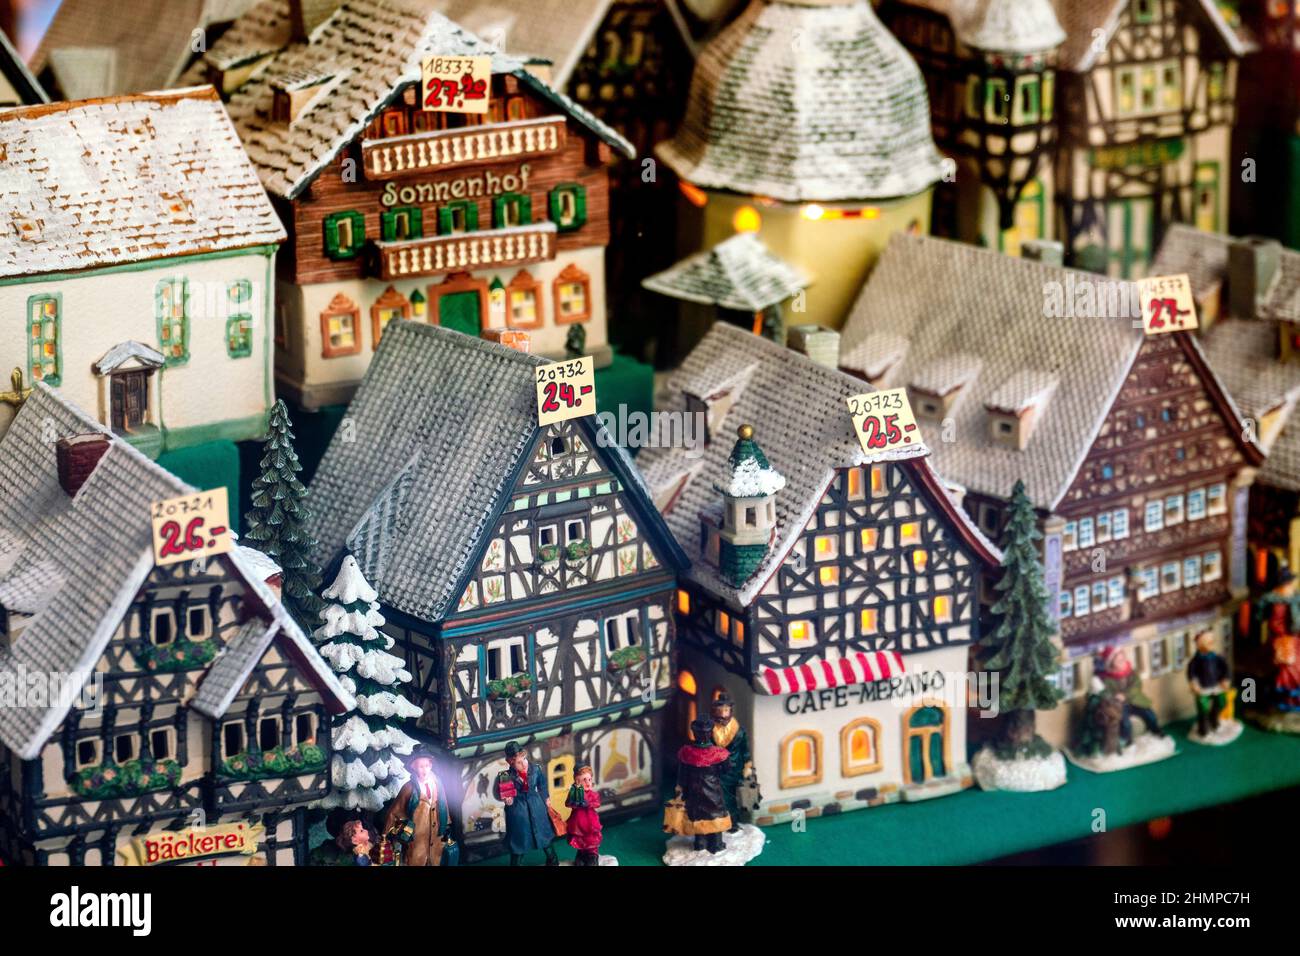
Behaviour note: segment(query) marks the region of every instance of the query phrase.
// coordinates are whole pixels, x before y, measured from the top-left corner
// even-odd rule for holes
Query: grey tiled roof
[[[980,50],[1025,54],[1045,52],[1059,46],[1066,38],[1050,0],[967,0],[966,9],[954,25],[959,38],[966,45]]]
[[[932,136],[926,85],[915,62],[878,19],[866,0],[820,6],[753,0],[747,8],[701,51],[694,71],[685,118],[676,137],[657,146],[656,153],[678,176],[699,186],[792,201],[870,200],[912,195],[932,186],[944,173]]]
[[[105,430],[42,383],[37,383],[0,443],[0,590],[23,596],[25,608],[35,614],[12,649],[0,645],[0,676],[25,673],[89,675],[154,564],[148,508],[151,502],[193,490],[120,439],[111,439],[111,445],[73,499],[58,484],[55,439]],[[68,712],[72,700],[58,700],[45,707],[0,707],[0,741],[23,759],[33,759]],[[351,699],[270,593],[247,573],[235,555],[227,558],[269,609],[271,622],[295,633],[306,650],[303,657],[317,670],[316,679],[344,702]],[[33,565],[48,566],[50,574],[39,593],[32,592],[28,578]]]
[[[656,492],[688,473],[694,474],[666,515],[667,523],[693,564],[684,576],[736,607],[747,605],[782,561],[817,507],[835,469],[883,459],[912,461],[928,472],[927,448],[923,443],[869,460],[855,434],[845,399],[872,390],[864,381],[812,362],[807,357],[724,322],[716,323],[668,382],[668,396],[658,409],[685,412],[685,393],[708,396],[727,381],[739,385],[739,395],[701,457],[685,448],[646,448],[637,456],[648,483]],[[757,572],[740,589],[729,584],[701,554],[700,516],[719,507],[721,497],[713,486],[727,475],[737,427],[745,423],[754,426],[754,438],[771,464],[787,481],[775,500],[777,519],[775,541]],[[952,506],[960,521],[995,555],[997,550],[979,535],[960,509]]]
[[[669,296],[740,311],[756,312],[783,301],[807,286],[810,282],[799,271],[770,252],[757,236],[751,233],[741,233],[719,243],[711,249],[689,256],[663,271],[642,280],[643,287]]]
[[[1208,359],[1236,402],[1245,414],[1257,418],[1300,397],[1300,365],[1282,362],[1279,355],[1279,327],[1274,321],[1243,319],[1220,319],[1205,333],[1204,348]]]
[[[942,476],[973,491],[1004,498],[1021,478],[1033,503],[1051,510],[1066,491],[1138,353],[1144,337],[1129,318],[1044,318],[1048,282],[1064,282],[1068,270],[944,240],[898,234],[891,239],[853,308],[842,332],[841,366],[860,371],[869,360],[861,352],[882,333],[908,340],[906,353],[884,376],[882,387],[902,387],[933,362],[959,352],[980,357],[980,372],[962,391],[949,413],[955,425],[955,440],[932,444],[934,466]],[[1059,383],[1023,452],[1001,445],[991,436],[985,406],[994,396],[1001,402],[1025,371],[1057,376]],[[1098,280],[1095,276],[1077,273],[1079,279]]]
[[[1233,237],[1218,233],[1206,232],[1184,224],[1170,224],[1150,269],[1151,275],[1188,274],[1197,299],[1224,283],[1227,277],[1229,248],[1234,241]],[[1279,267],[1275,278],[1265,291],[1259,306],[1261,317],[1300,322],[1300,253],[1284,247],[1280,251]],[[1229,304],[1226,300],[1221,302],[1221,311],[1226,312]]]
[[[1093,68],[1100,53],[1094,40],[1098,29],[1108,45],[1117,27],[1121,15],[1132,0],[1055,0],[1057,15],[1068,37],[1060,52],[1061,68],[1082,73]],[[1178,0],[1183,4],[1199,6],[1226,47],[1237,57],[1256,49],[1256,44],[1247,29],[1230,26],[1219,9],[1217,0]]]
[[[291,42],[288,27],[288,0],[263,0],[223,36],[205,56],[211,62],[236,62],[268,47],[277,51],[270,63],[229,97],[228,110],[268,193],[283,198],[295,198],[386,105],[399,85],[420,80],[421,59],[433,53],[491,56],[493,73],[511,73],[524,86],[625,155],[634,156],[633,146],[593,115],[527,71],[523,60],[500,52],[418,0],[349,0],[315,30],[309,42]],[[326,67],[336,76],[335,84],[317,97],[291,125],[271,120],[274,86],[284,77]],[[202,77],[202,68],[197,64],[186,78]]]

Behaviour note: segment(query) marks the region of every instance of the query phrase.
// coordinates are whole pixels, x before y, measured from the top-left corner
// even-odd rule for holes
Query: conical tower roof
[[[1048,52],[1065,41],[1066,35],[1057,18],[1051,0],[969,0],[963,13],[954,13],[955,25],[960,39],[966,46],[986,52],[998,52],[1021,55]]]
[[[718,491],[731,498],[754,498],[774,495],[785,487],[786,479],[770,463],[754,437],[754,428],[746,423],[738,428],[738,438],[729,457],[724,484],[714,486]]]

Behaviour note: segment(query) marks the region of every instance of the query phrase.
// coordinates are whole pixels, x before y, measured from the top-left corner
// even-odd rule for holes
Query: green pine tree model
[[[1053,748],[1036,733],[1035,710],[1055,708],[1061,693],[1048,679],[1059,671],[1060,651],[1052,639],[1057,629],[1046,609],[1047,594],[1036,542],[1041,539],[1035,512],[1021,481],[1016,483],[1012,493],[1003,544],[1002,577],[995,586],[1001,596],[991,609],[998,626],[979,643],[989,654],[983,663],[984,669],[998,674],[1000,711],[1005,717],[994,749],[997,757],[1004,760],[1048,756]]]
[[[321,571],[310,556],[317,542],[302,528],[309,514],[305,506],[308,491],[296,475],[302,468],[292,444],[294,436],[284,401],[277,400],[270,413],[263,457],[260,462],[261,474],[252,484],[251,508],[245,516],[246,531],[243,542],[265,553],[277,562],[282,570],[282,596],[285,604],[309,633],[313,628],[324,602],[316,595],[321,581]]]

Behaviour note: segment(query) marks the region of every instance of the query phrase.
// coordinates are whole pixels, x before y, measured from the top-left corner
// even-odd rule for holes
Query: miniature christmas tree
[[[566,358],[577,358],[585,355],[586,345],[586,334],[585,327],[579,323],[571,326],[565,340],[565,350]]]
[[[1036,732],[1035,710],[1055,708],[1061,693],[1048,679],[1059,671],[1059,651],[1052,639],[1057,630],[1046,609],[1047,595],[1036,542],[1041,539],[1033,507],[1021,482],[1017,482],[1012,492],[1003,547],[1003,573],[995,588],[1002,595],[991,610],[998,623],[994,631],[979,642],[990,653],[983,665],[986,670],[999,674],[999,707],[1005,718],[994,752],[1003,760],[1048,756],[1053,750]]]
[[[321,802],[320,806],[379,811],[396,795],[409,777],[401,757],[410,754],[417,742],[402,729],[407,720],[419,718],[423,712],[396,690],[413,679],[400,657],[389,653],[394,641],[376,629],[384,624],[374,588],[366,581],[354,557],[347,554],[333,583],[321,593],[328,602],[319,615],[325,622],[315,633],[321,655],[338,675],[342,684],[357,699],[356,709],[334,718],[331,733],[333,755],[331,763],[332,793]]]
[[[322,604],[316,593],[321,581],[320,569],[310,557],[316,542],[303,528],[309,513],[305,505],[308,491],[296,475],[302,468],[292,444],[294,436],[284,401],[277,401],[271,409],[263,456],[259,464],[262,474],[252,483],[252,507],[245,516],[247,531],[243,540],[277,561],[283,572],[282,594],[285,603],[301,623],[315,621]]]

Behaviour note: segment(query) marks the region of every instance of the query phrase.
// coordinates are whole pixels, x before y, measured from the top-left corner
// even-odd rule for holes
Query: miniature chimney
[[[293,34],[292,38],[296,41],[307,41],[318,26],[330,17],[341,4],[341,0],[290,0],[290,17]]]
[[[1260,305],[1277,274],[1280,263],[1281,244],[1276,240],[1264,237],[1251,236],[1235,240],[1229,245],[1227,281],[1228,315],[1234,318],[1250,319],[1259,318]]]
[[[1060,241],[1044,239],[1032,239],[1023,241],[1021,245],[1021,257],[1027,260],[1040,262],[1044,264],[1059,267],[1064,265],[1064,245]]]
[[[510,329],[482,329],[480,334],[482,338],[516,350],[525,353],[529,353],[531,348],[530,334],[526,331]]]
[[[788,332],[787,343],[791,349],[807,356],[818,364],[830,368],[838,368],[840,345],[840,337],[838,332],[829,328],[813,324],[805,324],[791,327]]]
[[[97,432],[60,439],[56,442],[57,473],[60,484],[69,497],[74,497],[95,469],[110,445],[110,437],[104,433]]]
[[[723,578],[738,588],[756,572],[766,554],[776,526],[775,496],[786,485],[786,479],[772,467],[755,439],[752,425],[744,424],[737,429],[738,438],[729,457],[724,483],[714,487],[723,497],[722,525],[718,530],[718,566]]]

